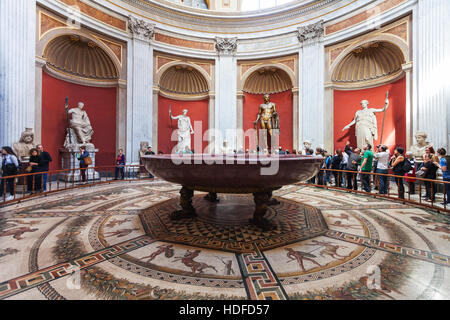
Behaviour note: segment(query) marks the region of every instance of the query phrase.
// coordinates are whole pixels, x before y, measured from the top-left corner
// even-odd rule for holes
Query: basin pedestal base
[[[260,192],[253,193],[255,208],[253,216],[250,220],[250,222],[265,231],[273,230],[277,228],[275,223],[266,218],[265,217],[269,206],[281,204],[278,200],[272,198],[272,191],[266,191]],[[192,204],[192,199],[195,191],[187,187],[183,186],[180,192],[180,205],[182,209],[174,212],[170,215],[172,220],[179,220],[187,218],[193,218],[197,217],[196,211]],[[203,198],[209,202],[216,203],[220,202],[216,192],[211,192]]]

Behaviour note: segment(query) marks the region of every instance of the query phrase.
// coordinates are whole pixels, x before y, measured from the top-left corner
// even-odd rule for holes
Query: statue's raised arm
[[[384,112],[389,106],[389,100],[387,97],[385,101],[385,106],[382,108],[377,109],[373,108],[370,109],[371,111],[375,113]]]

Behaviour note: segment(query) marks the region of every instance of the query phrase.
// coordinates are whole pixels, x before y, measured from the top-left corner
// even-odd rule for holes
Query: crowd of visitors
[[[319,185],[333,185],[330,177],[334,177],[334,187],[341,187],[349,189],[358,190],[358,178],[359,178],[361,190],[371,193],[373,189],[378,190],[378,193],[384,195],[388,194],[389,181],[396,182],[399,198],[405,199],[405,183],[407,186],[407,190],[411,195],[416,193],[416,187],[418,183],[417,177],[432,180],[438,179],[438,170],[441,169],[443,181],[450,181],[450,173],[447,168],[450,158],[444,148],[440,148],[436,154],[432,146],[428,147],[423,158],[417,159],[413,157],[412,152],[406,152],[403,148],[399,147],[395,148],[392,156],[387,146],[383,145],[377,146],[375,152],[372,151],[372,146],[367,144],[362,152],[359,148],[352,148],[348,142],[344,150],[337,149],[333,155],[322,154],[326,159],[322,168],[328,170],[320,172],[317,180]],[[435,195],[439,189],[437,182],[427,181],[422,181],[425,188],[424,200],[430,202],[435,201]],[[445,200],[448,205],[450,202],[450,185],[443,188],[446,195]],[[403,177],[405,178],[394,177],[390,180],[388,174]],[[311,179],[310,182],[315,183],[316,179]],[[345,172],[338,171],[343,169]]]

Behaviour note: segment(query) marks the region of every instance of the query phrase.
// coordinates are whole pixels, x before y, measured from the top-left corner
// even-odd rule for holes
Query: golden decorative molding
[[[214,51],[214,44],[212,43],[195,41],[184,39],[174,37],[166,35],[159,33],[155,33],[155,41],[160,42],[179,47],[191,48],[196,49],[208,51]]]
[[[345,19],[332,25],[326,26],[325,29],[325,35],[329,35],[337,32],[351,27],[367,20],[383,13],[401,4],[407,0],[385,0],[385,1],[374,7],[353,16],[345,18]]]
[[[243,89],[244,92],[254,94],[272,94],[286,91],[292,89],[293,85],[291,80],[288,74],[283,70],[273,67],[264,67],[252,73],[246,80]]]
[[[104,44],[108,47],[109,47],[116,57],[122,66],[123,49],[123,45],[120,44],[97,36],[95,35],[93,35],[93,36]]]
[[[122,20],[104,12],[80,0],[57,0],[69,6],[77,6],[83,14],[85,14],[99,21],[122,31],[127,31],[127,21]]]
[[[333,83],[351,83],[364,82],[376,80],[402,72],[402,66],[405,62],[405,58],[400,49],[394,44],[387,42],[371,42],[356,48],[344,57],[336,68],[331,79]]]
[[[177,65],[171,67],[164,72],[161,77],[159,82],[159,86],[160,90],[169,93],[180,95],[201,95],[205,94],[209,92],[209,88],[207,80],[205,78],[199,71],[192,67],[184,65]]]
[[[102,80],[117,80],[119,77],[118,71],[114,63],[105,51],[99,47],[94,42],[76,35],[64,35],[56,38],[49,42],[44,52],[44,57],[47,61],[47,66],[67,74],[87,79]]]
[[[45,34],[54,29],[66,28],[70,27],[63,21],[58,19],[47,14],[42,11],[39,11],[39,39],[46,35]]]

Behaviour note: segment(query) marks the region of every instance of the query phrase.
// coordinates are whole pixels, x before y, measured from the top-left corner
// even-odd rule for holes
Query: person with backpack
[[[442,170],[443,177],[443,181],[446,182],[450,182],[450,172],[449,168],[450,164],[450,156],[446,154],[446,150],[443,148],[439,148],[438,151],[439,163],[436,162],[435,165]],[[441,202],[442,205],[446,204],[450,204],[450,184],[444,184],[444,191],[446,195],[446,198],[442,204]]]
[[[395,176],[403,176],[408,172],[411,170],[411,165],[409,161],[405,161],[404,153],[404,149],[400,147],[397,147],[394,152],[394,156],[391,159],[391,166]],[[397,177],[395,178],[398,189],[398,195],[400,199],[404,199],[404,185],[403,178]]]
[[[335,186],[337,187],[341,187],[342,185],[342,173],[335,171],[334,170],[340,170],[341,168],[341,164],[343,160],[343,156],[342,151],[341,149],[337,149],[336,152],[331,161],[331,169],[333,169],[333,177],[334,175],[335,181]]]
[[[19,162],[17,157],[11,147],[5,146],[1,148],[2,169],[3,177],[14,176],[18,174]],[[15,177],[1,180],[0,189],[0,193],[5,200],[5,201],[9,201],[14,199],[15,190],[14,189],[14,183]],[[10,195],[6,197],[8,190]],[[6,180],[6,186],[4,185]]]

